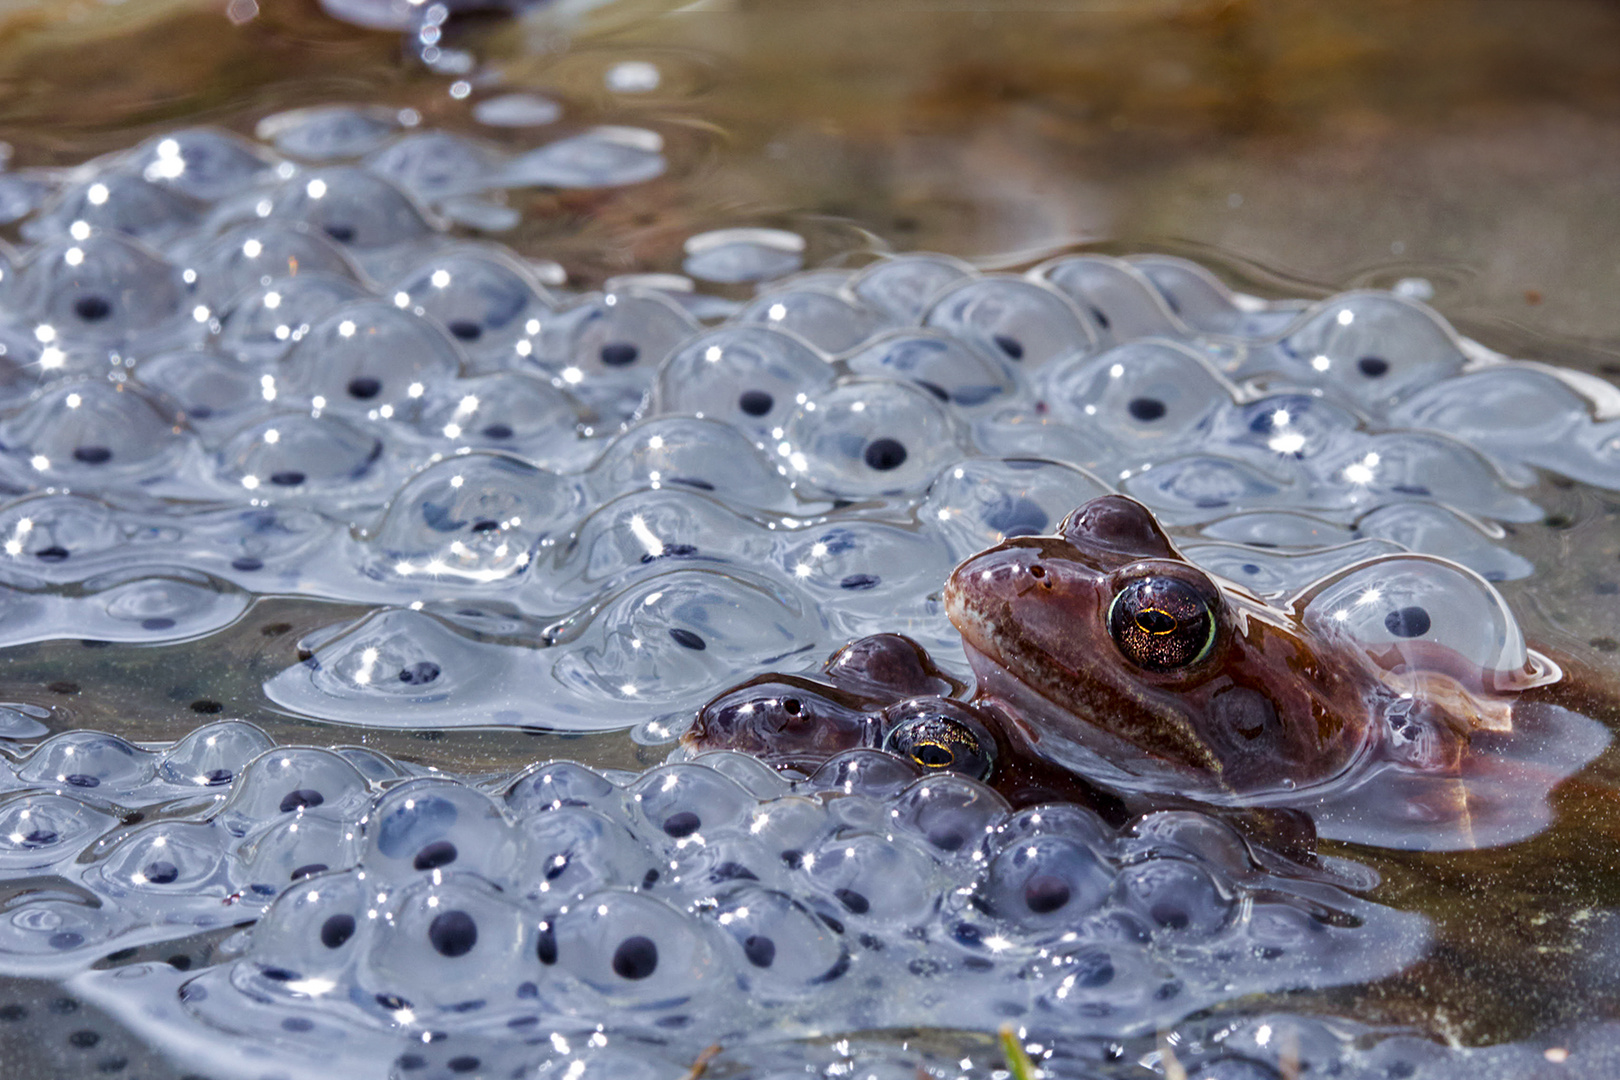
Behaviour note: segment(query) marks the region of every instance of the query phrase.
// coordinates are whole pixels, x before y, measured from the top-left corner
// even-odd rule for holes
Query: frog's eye
[[[1121,589],[1112,600],[1107,617],[1109,632],[1122,654],[1135,665],[1156,672],[1171,672],[1196,663],[1209,655],[1216,637],[1216,620],[1211,601],[1193,585],[1177,577],[1155,575],[1135,579]]]
[[[958,719],[930,712],[915,716],[896,725],[884,740],[883,749],[913,762],[926,771],[950,771],[981,780],[988,776],[993,765],[994,753],[988,739]]]

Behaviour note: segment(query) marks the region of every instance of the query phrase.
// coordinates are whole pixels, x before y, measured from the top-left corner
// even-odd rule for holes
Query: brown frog
[[[991,700],[975,704],[959,700],[966,687],[940,670],[918,644],[900,634],[879,634],[860,639],[833,654],[818,678],[770,673],[728,690],[704,706],[684,740],[690,750],[729,749],[750,753],[777,767],[811,773],[833,757],[853,749],[886,749],[928,771],[953,771],[990,783],[1017,807],[1051,801],[1080,801],[1103,811],[1105,817],[1121,818],[1122,804],[1079,775],[1030,753],[1021,743],[1008,738],[1008,723]]]
[[[809,770],[846,748],[882,746],[928,768],[952,769],[985,779],[1016,804],[1065,798],[1122,810],[1165,800],[1306,811],[1325,834],[1391,846],[1453,848],[1506,842],[1536,832],[1547,823],[1546,792],[1603,748],[1608,736],[1600,725],[1531,694],[1559,680],[1558,665],[1525,648],[1511,615],[1492,587],[1456,565],[1415,555],[1373,560],[1318,583],[1281,608],[1200,570],[1182,557],[1147,509],[1124,496],[1103,496],[1074,511],[1053,536],[1015,538],[965,561],[945,585],[945,604],[979,682],[969,702],[910,640],[887,634],[857,642],[828,661],[824,682],[774,674],[727,692],[704,708],[687,739],[688,747],[745,749],[777,765]]]
[[[945,588],[945,604],[979,680],[979,694],[1010,703],[1023,737],[1042,755],[1081,767],[1127,762],[1139,778],[1171,787],[1246,793],[1286,788],[1341,773],[1368,748],[1370,717],[1399,698],[1366,664],[1352,662],[1280,611],[1234,586],[1224,587],[1182,558],[1147,509],[1123,496],[1096,498],[1063,520],[1056,537],[1018,538],[970,558],[954,571]],[[1429,700],[1413,704],[1441,735],[1413,748],[1432,766],[1455,757],[1459,744],[1447,717]]]

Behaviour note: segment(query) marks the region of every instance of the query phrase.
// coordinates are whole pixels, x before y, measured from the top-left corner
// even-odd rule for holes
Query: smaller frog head
[[[1234,586],[1224,587],[1182,557],[1145,507],[1125,497],[1105,495],[1065,518],[1055,537],[1017,538],[969,559],[953,572],[945,591],[947,613],[960,632],[983,693],[1011,704],[1035,752],[1081,770],[1101,759],[1172,788],[1187,784],[1239,793],[1291,788],[1341,773],[1364,744],[1382,687],[1364,664],[1335,664],[1331,649],[1286,614]]]

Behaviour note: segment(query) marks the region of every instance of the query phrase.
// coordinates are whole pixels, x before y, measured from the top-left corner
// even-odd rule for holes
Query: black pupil
[[[1148,608],[1136,611],[1133,617],[1138,627],[1148,633],[1156,635],[1171,633],[1177,628],[1178,623],[1176,618],[1165,611],[1155,608]]]
[[[923,766],[936,769],[947,768],[954,762],[956,756],[946,747],[932,743],[922,743],[913,749],[912,754],[915,761]]]

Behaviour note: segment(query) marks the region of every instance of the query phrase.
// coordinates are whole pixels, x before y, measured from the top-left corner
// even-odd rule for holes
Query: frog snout
[[[1038,588],[1051,589],[1053,577],[1041,560],[1039,553],[1025,549],[1003,549],[990,552],[970,560],[957,568],[947,583],[946,596],[947,609],[970,609],[983,605],[1010,601]]]

